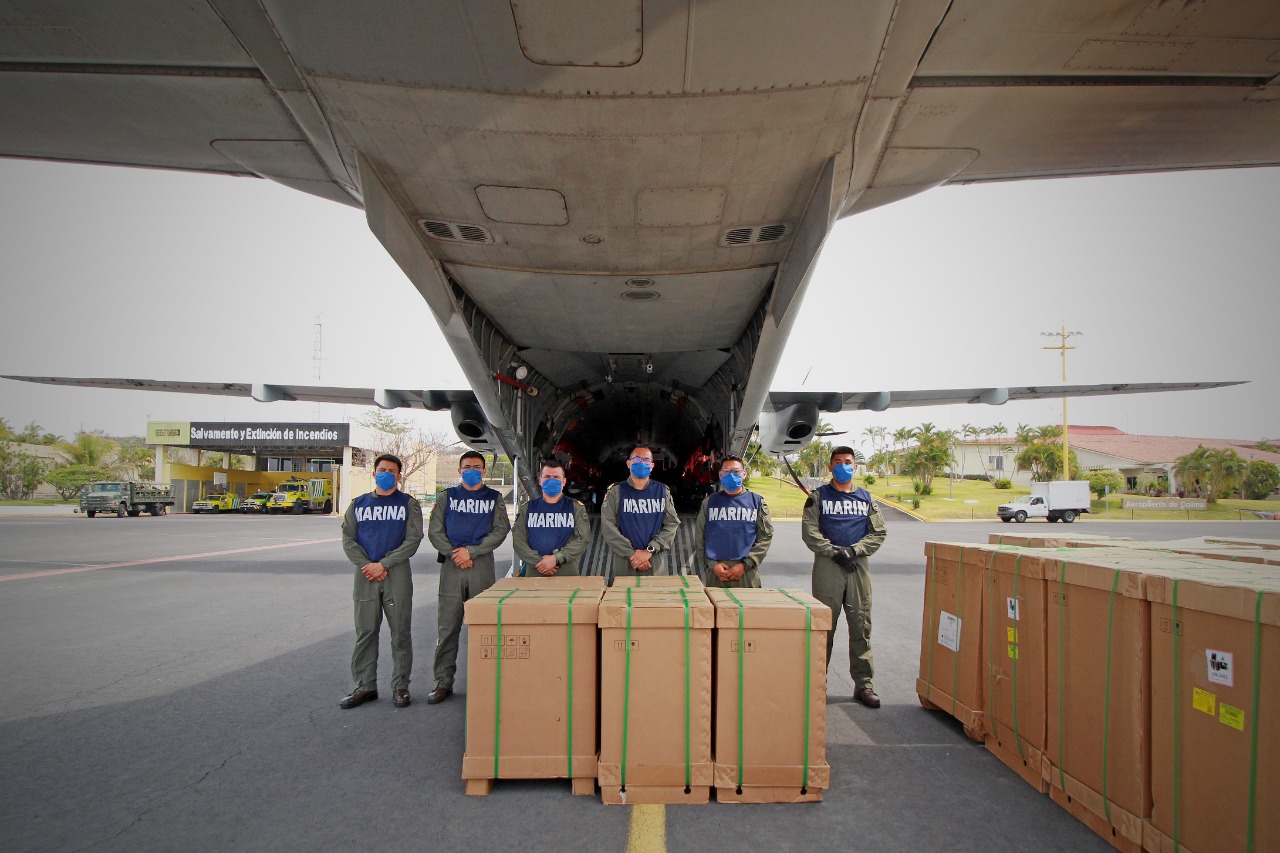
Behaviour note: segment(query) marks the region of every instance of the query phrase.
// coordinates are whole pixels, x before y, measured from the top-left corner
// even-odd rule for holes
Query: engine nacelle
[[[450,406],[451,420],[455,432],[464,444],[473,449],[484,452],[497,452],[499,446],[479,405],[474,402],[455,402]]]
[[[760,439],[762,447],[766,452],[781,455],[797,453],[811,440],[818,427],[819,421],[819,409],[816,403],[798,403],[786,407],[778,411],[762,411],[760,419]]]

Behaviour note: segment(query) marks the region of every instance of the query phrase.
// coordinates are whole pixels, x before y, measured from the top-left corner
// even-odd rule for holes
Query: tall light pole
[[[1041,332],[1042,336],[1059,338],[1059,344],[1055,346],[1046,346],[1041,349],[1060,351],[1062,362],[1062,381],[1066,382],[1066,352],[1077,347],[1067,345],[1067,339],[1084,334],[1077,331],[1067,332],[1063,321],[1059,332]],[[1063,480],[1070,480],[1067,411],[1067,399],[1065,395],[1062,399],[1063,407],[1063,425],[1062,442]]]

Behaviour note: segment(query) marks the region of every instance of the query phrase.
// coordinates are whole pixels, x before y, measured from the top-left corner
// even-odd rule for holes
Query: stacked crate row
[[[487,794],[497,779],[572,778],[574,793],[593,793],[598,782],[604,803],[706,803],[714,786],[720,802],[798,802],[819,800],[831,777],[825,758],[825,638],[831,611],[805,592],[794,590],[706,590],[696,577],[620,578],[606,591],[601,578],[508,579],[466,603],[466,621],[469,626],[467,727],[463,774],[468,794]]]
[[[1280,571],[1266,553],[1279,550],[1262,543],[1180,540],[1172,544],[1059,539],[1050,547],[927,543],[928,566],[919,691],[923,705],[956,715],[970,736],[981,737],[994,755],[1120,850],[1197,853],[1280,849],[1280,814],[1264,806],[1280,787],[1280,619]]]

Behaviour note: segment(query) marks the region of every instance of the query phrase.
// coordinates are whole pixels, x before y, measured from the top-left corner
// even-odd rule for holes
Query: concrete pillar
[[[157,445],[155,449],[155,456],[154,465],[155,469],[154,476],[155,481],[159,483],[169,483],[170,481],[166,449],[166,445]]]
[[[335,471],[335,482],[334,486],[335,494],[335,510],[340,514],[345,512],[346,505],[350,498],[347,493],[349,489],[348,483],[352,481],[353,450],[352,446],[345,446],[343,450],[342,463],[339,471]]]

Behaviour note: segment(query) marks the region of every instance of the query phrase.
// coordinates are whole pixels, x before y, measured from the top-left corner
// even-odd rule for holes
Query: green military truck
[[[164,515],[175,503],[170,484],[121,481],[102,481],[89,484],[82,489],[80,496],[80,509],[90,519],[99,513],[112,513],[119,517],[136,517],[146,511],[155,516]]]

